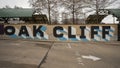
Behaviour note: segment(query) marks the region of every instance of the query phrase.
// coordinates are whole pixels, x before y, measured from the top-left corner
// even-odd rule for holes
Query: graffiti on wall
[[[90,28],[86,26],[81,26],[80,25],[79,30],[76,30],[76,28],[71,26],[68,26],[68,30],[63,27],[59,26],[55,26],[57,27],[54,27],[53,32],[54,36],[60,40],[65,40],[63,41],[67,40],[78,41],[80,40],[85,41],[91,41],[89,40],[97,41],[101,41],[101,40],[105,41],[109,41],[111,37],[112,38],[114,35],[115,34],[113,34],[115,30],[113,27],[109,26],[101,26],[103,27],[97,26],[91,26],[91,28]],[[78,35],[77,32],[78,31],[81,31],[81,34]]]
[[[46,31],[47,28],[44,26],[33,26],[32,30],[30,27],[26,26],[20,26],[19,30],[17,27],[11,26],[6,26],[3,28],[1,29],[4,29],[4,33],[1,33],[9,36],[12,38],[26,38],[39,39],[48,39],[48,36],[45,31]]]
[[[50,25],[29,25],[31,26],[25,25],[17,26],[13,25],[15,26],[11,25],[7,25],[3,26],[0,26],[0,35],[6,35],[12,38],[24,38],[31,39],[46,40],[52,40],[54,41],[55,40],[64,41],[70,41],[68,40],[73,41],[110,41],[114,36],[115,38],[115,27],[107,25],[103,26],[99,26],[98,24],[98,26],[94,25],[89,26],[85,26],[81,25],[83,26],[78,25],[74,26],[70,25],[62,26],[63,25],[59,26],[61,25],[51,26],[50,28]],[[52,34],[52,38],[50,37]],[[53,37],[55,39],[53,40]]]

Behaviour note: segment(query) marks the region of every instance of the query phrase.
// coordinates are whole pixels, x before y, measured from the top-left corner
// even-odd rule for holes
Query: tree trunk
[[[75,1],[73,0],[73,24],[75,24]]]
[[[50,1],[48,0],[48,12],[49,20],[49,24],[51,24],[51,15],[50,17],[51,14],[50,9],[51,11],[50,5]]]
[[[99,7],[98,0],[96,0],[96,12],[97,18],[96,22],[98,25],[99,21],[99,17],[98,19],[99,15],[98,13],[99,11]]]
[[[78,24],[78,13],[76,13],[75,23]]]

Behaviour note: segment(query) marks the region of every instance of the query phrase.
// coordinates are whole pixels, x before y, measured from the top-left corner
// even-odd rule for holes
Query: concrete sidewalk
[[[40,62],[46,53],[48,49],[51,45],[51,43],[47,42],[43,43],[45,42],[26,41],[16,40],[0,40],[0,68],[37,68],[40,63]]]

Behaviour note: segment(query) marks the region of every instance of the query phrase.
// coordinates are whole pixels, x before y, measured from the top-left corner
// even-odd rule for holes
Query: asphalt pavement
[[[0,68],[120,68],[120,53],[119,55],[120,49],[120,42],[116,41],[108,42],[53,42],[47,42],[33,41],[15,40],[0,40]],[[41,62],[42,60],[44,61],[42,63]],[[46,55],[46,58],[44,58],[45,57]],[[41,64],[40,66],[40,62]]]
[[[42,68],[120,68],[120,42],[79,42],[77,43],[55,43],[48,55],[47,59],[45,60],[46,64],[45,62],[41,67]]]
[[[47,43],[43,42],[30,41],[20,40],[0,40],[0,68],[37,68],[41,62],[45,55],[48,50],[48,49],[51,45],[53,43],[45,42]]]

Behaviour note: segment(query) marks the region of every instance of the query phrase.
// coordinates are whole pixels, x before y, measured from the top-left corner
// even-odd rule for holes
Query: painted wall
[[[28,39],[49,41],[117,41],[118,36],[117,29],[118,31],[117,25],[109,24],[105,25],[107,24],[102,24],[96,25],[98,24],[81,25],[53,25],[37,24],[30,24],[12,25],[8,24],[10,25],[0,25],[0,35],[6,35],[10,38],[19,38]]]

